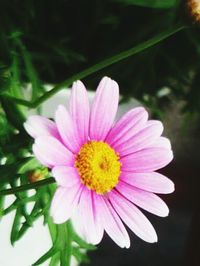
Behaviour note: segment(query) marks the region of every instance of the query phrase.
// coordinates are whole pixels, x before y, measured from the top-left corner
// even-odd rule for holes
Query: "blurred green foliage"
[[[184,1],[172,0],[119,0],[97,1],[88,0],[70,1],[63,0],[53,1],[10,1],[2,0],[0,4],[0,77],[1,91],[8,89],[8,82],[12,83],[10,88],[12,95],[19,96],[22,85],[26,82],[31,82],[33,89],[32,99],[35,99],[44,92],[43,83],[57,83],[99,61],[129,48],[180,22],[185,22],[186,18],[184,11]],[[121,93],[126,96],[133,96],[144,101],[144,95],[149,94],[145,99],[150,99],[146,104],[151,105],[152,97],[156,98],[155,105],[159,108],[172,97],[185,100],[189,111],[199,111],[199,93],[198,87],[199,65],[198,61],[200,49],[199,45],[200,39],[199,28],[193,27],[174,36],[162,43],[134,57],[94,74],[87,78],[87,83],[94,88],[99,77],[106,74],[116,79],[121,84]],[[158,91],[163,87],[169,87],[171,92],[162,99],[156,96]],[[7,79],[10,75],[12,80]]]
[[[70,1],[66,0],[45,0],[41,1],[25,0],[0,0],[0,7],[0,191],[9,187],[13,189],[21,185],[28,184],[28,173],[41,167],[31,156],[31,140],[24,130],[23,123],[26,118],[27,108],[22,105],[18,105],[10,96],[24,100],[24,89],[27,84],[31,85],[32,93],[29,101],[34,101],[46,93],[44,85],[48,83],[57,84],[79,72],[103,60],[142,43],[163,32],[180,24],[188,23],[189,28],[174,35],[164,41],[120,62],[89,75],[85,79],[90,88],[94,88],[101,77],[107,75],[118,81],[120,85],[120,91],[126,101],[130,97],[135,97],[151,108],[153,114],[161,115],[163,108],[167,107],[170,101],[179,100],[185,102],[183,111],[190,113],[200,113],[200,30],[189,22],[184,8],[185,1],[173,0],[109,0],[105,1],[89,0]],[[70,225],[66,224],[62,226],[54,225],[48,215],[49,205],[55,185],[49,185],[35,189],[35,194],[31,197],[27,191],[20,192],[14,192],[15,200],[9,207],[4,208],[4,197],[0,195],[0,217],[12,211],[16,211],[11,234],[11,243],[15,244],[33,224],[37,218],[43,216],[44,222],[48,224],[52,240],[52,248],[33,265],[38,265],[47,259],[51,257],[51,265],[57,265],[60,260],[62,265],[68,265],[66,254],[75,256],[78,261],[88,261],[86,255],[81,252],[81,248],[94,249],[74,234],[71,238],[78,244],[76,249],[66,249],[67,243],[59,243],[59,234],[68,233]],[[34,203],[32,211],[28,213],[27,206],[28,201]]]
[[[134,5],[143,7],[156,8],[171,8],[176,6],[180,1],[178,0],[141,0],[118,0],[119,2],[128,4],[129,5]]]

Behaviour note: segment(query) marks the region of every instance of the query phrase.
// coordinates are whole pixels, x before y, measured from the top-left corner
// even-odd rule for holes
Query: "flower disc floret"
[[[107,143],[100,141],[90,141],[82,146],[76,158],[75,166],[77,169],[80,176],[81,182],[90,189],[94,191],[98,194],[104,194],[108,192],[114,188],[117,184],[119,180],[121,164],[119,160],[119,156]]]

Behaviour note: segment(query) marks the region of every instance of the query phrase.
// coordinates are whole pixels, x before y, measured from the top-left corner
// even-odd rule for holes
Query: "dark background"
[[[116,80],[120,85],[120,91],[125,102],[130,97],[134,97],[148,107],[153,117],[161,119],[164,123],[166,129],[165,133],[172,141],[175,156],[174,160],[163,172],[175,182],[176,189],[174,193],[163,197],[171,209],[169,217],[161,219],[147,213],[147,215],[158,232],[159,242],[151,245],[140,240],[131,233],[132,243],[130,250],[120,249],[106,236],[96,252],[90,252],[91,266],[110,265],[121,266],[138,265],[143,266],[176,265],[200,265],[200,232],[199,228],[200,222],[199,196],[200,148],[199,120],[200,102],[200,33],[198,25],[194,25],[188,16],[185,7],[186,1],[174,1],[173,5],[168,8],[158,8],[136,5],[130,0],[110,0],[106,1],[88,0],[70,1],[58,0],[54,1],[48,0],[35,1],[31,0],[0,0],[0,93],[8,89],[11,83],[17,87],[14,96],[20,96],[21,85],[28,82],[32,84],[34,91],[33,100],[44,92],[43,83],[59,83],[74,74],[104,59],[134,46],[179,23],[188,25],[187,29],[178,33],[159,44],[136,55],[104,69],[84,79],[89,88],[94,88],[101,77],[107,75]],[[4,132],[1,126],[0,133],[3,139]],[[167,89],[167,93],[161,93]]]

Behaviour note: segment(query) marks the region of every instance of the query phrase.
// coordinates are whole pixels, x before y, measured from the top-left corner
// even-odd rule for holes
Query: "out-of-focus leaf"
[[[24,60],[25,70],[26,70],[25,72],[27,76],[27,77],[31,83],[32,87],[32,100],[35,100],[38,95],[40,95],[41,92],[44,92],[44,88],[38,76],[38,75],[37,71],[36,71],[32,61],[31,55],[26,48],[26,47],[23,43],[20,38],[14,38],[14,40],[13,40],[19,48],[23,59]]]
[[[28,157],[26,158],[24,158],[20,160],[19,161],[12,164],[0,165],[0,184],[4,184],[2,183],[8,182],[8,181],[13,179],[14,181],[14,177],[15,177],[17,173],[20,168],[21,167],[29,161],[31,159]]]
[[[10,86],[11,78],[11,74],[9,68],[5,66],[0,63],[0,92],[2,92],[8,90],[8,89]]]
[[[3,215],[4,201],[5,197],[0,197],[0,220]]]
[[[19,170],[19,172],[20,174],[25,173],[31,170],[33,170],[40,166],[41,166],[37,159],[33,157],[29,157],[29,160],[25,161],[23,165],[22,164]]]
[[[179,1],[180,0],[116,0],[125,4],[131,5],[135,5],[143,7],[156,8],[171,8],[175,6],[176,6]]]
[[[20,152],[20,149],[26,148],[29,144],[30,143],[30,139],[28,135],[24,132],[21,133],[17,134],[14,134],[16,133],[10,134],[6,137],[8,138],[6,141],[6,142],[3,147],[1,147],[5,154],[10,153],[13,155],[18,156],[19,156]],[[0,138],[0,142],[1,144],[1,140]]]
[[[0,112],[0,137],[2,137],[6,135],[7,135],[7,134],[9,130],[8,122],[4,114]]]
[[[5,113],[8,120],[15,128],[21,130],[19,131],[24,131],[23,124],[23,123],[25,120],[25,118],[23,114],[19,109],[15,103],[11,100],[9,98],[5,97],[2,95],[0,98],[1,103]]]
[[[11,94],[15,97],[21,97],[21,90],[22,88],[20,80],[20,70],[19,55],[15,52],[13,52],[12,55],[12,59],[11,74],[12,75],[11,78],[10,90]]]

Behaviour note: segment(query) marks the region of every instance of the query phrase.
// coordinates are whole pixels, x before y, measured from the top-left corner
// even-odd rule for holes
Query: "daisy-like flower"
[[[30,116],[25,124],[26,131],[34,138],[33,151],[37,159],[44,165],[50,168],[58,186],[51,204],[51,214],[55,223],[63,223],[69,219],[74,217],[80,221],[80,230],[90,244],[98,244],[102,239],[104,230],[119,246],[128,248],[130,244],[129,236],[125,228],[124,223],[139,237],[148,242],[157,242],[157,235],[152,225],[139,208],[162,217],[167,216],[169,211],[167,205],[154,193],[172,193],[175,185],[166,177],[155,171],[167,165],[173,157],[169,140],[161,135],[163,131],[163,126],[161,122],[153,120],[148,120],[148,113],[143,107],[133,108],[114,124],[115,116],[118,108],[119,92],[118,84],[108,77],[104,77],[98,87],[91,107],[90,108],[87,92],[82,82],[78,81],[73,84],[71,95],[69,112],[64,106],[59,106],[55,114],[55,122],[41,116]]]

